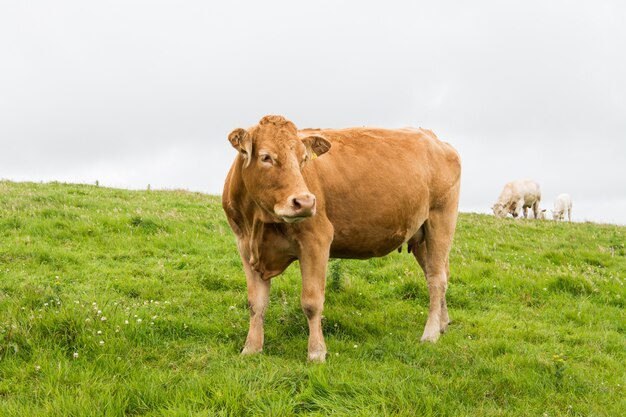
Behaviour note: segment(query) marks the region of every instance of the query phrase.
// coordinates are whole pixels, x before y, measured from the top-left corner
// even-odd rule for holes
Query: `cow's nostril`
[[[290,198],[290,202],[292,210],[296,212],[305,214],[314,209],[315,203],[315,196],[311,194],[305,193],[306,194],[301,194]]]

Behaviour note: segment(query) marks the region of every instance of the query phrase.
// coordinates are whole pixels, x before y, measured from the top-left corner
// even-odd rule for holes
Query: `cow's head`
[[[508,212],[508,211],[504,204],[497,202],[491,207],[495,216],[499,218],[503,218],[507,216]]]
[[[231,144],[239,153],[241,159],[242,177],[248,195],[263,209],[279,222],[296,223],[314,215],[316,211],[316,197],[309,190],[301,172],[310,160],[328,151],[331,145],[326,139],[319,135],[312,135],[303,138],[299,137],[295,125],[281,116],[265,116],[260,120],[259,124],[249,129],[235,129],[228,137]]]

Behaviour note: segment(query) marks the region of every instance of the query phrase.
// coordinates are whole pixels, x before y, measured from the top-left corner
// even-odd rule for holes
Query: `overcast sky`
[[[235,152],[226,139],[231,129],[253,125],[265,114],[282,114],[300,127],[425,126],[457,148],[463,160],[461,211],[488,211],[507,180],[532,177],[542,185],[544,207],[551,208],[555,196],[563,191],[572,194],[574,219],[626,224],[626,2],[620,1],[345,1],[228,1],[4,1],[0,2],[0,177],[11,180],[84,182],[126,188],[184,188],[218,195]]]

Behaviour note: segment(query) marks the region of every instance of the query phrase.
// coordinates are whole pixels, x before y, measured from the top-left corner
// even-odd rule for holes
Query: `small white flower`
[[[101,319],[101,321],[105,321],[108,319],[104,316],[102,316]]]
[[[105,343],[102,339],[99,343],[100,346],[104,346]]]
[[[154,322],[152,321],[151,320],[150,325],[154,325]]]
[[[37,365],[35,367],[35,371],[37,371],[37,372],[41,370],[41,366]]]
[[[101,309],[100,311],[99,309],[97,312],[97,315],[101,315],[102,313]]]
[[[155,315],[151,317],[153,318],[151,319],[156,320],[158,316],[156,315]]]
[[[79,353],[78,352],[74,352],[73,354],[73,358],[76,359],[79,357]]]
[[[130,323],[128,322],[130,321],[126,320],[125,319],[124,324],[128,325]]]
[[[233,305],[232,305],[228,308],[231,310],[235,309],[236,307]]]
[[[137,320],[137,323],[141,323],[142,321],[141,317],[140,319],[139,317]]]
[[[101,335],[102,333],[101,329],[100,331],[99,329],[97,332],[98,335]]]
[[[50,305],[46,302],[45,304],[44,302],[44,306],[48,307],[46,306]]]
[[[358,348],[358,346],[356,343],[353,347],[354,349]]]
[[[97,305],[96,302],[92,302],[92,306],[96,306]]]
[[[90,318],[86,318],[85,320],[86,322],[90,322],[92,320]]]
[[[336,351],[335,356],[339,356],[339,352],[337,352]]]

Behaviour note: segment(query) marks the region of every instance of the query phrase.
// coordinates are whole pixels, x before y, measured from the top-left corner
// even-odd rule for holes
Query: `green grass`
[[[233,236],[225,220],[218,197],[182,191],[127,191],[84,185],[14,183],[4,181],[0,183],[0,416],[91,416],[95,415],[198,416],[384,415],[515,416],[626,416],[626,227],[607,225],[501,220],[486,215],[461,214],[452,253],[448,304],[453,324],[437,344],[419,344],[427,313],[427,287],[414,259],[405,253],[364,261],[333,261],[330,266],[323,324],[329,353],[326,365],[307,364],[307,323],[299,305],[300,279],[296,264],[274,280],[267,319],[265,353],[254,357],[239,357],[248,327],[245,282]]]

